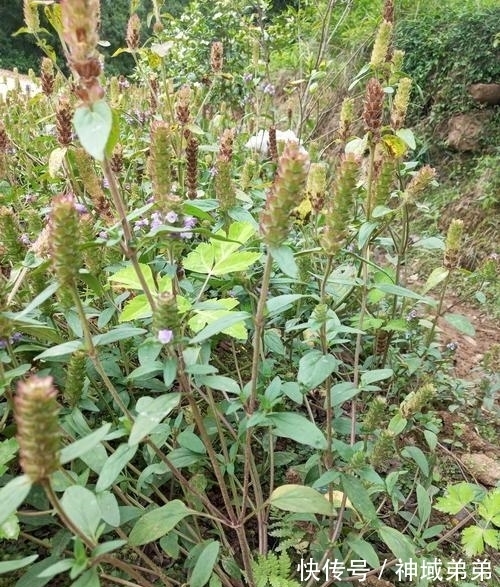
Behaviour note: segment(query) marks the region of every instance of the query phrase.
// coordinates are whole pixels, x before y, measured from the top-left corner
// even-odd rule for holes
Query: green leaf
[[[394,528],[383,525],[377,529],[378,534],[380,538],[389,548],[395,556],[403,561],[409,561],[416,558],[416,554],[415,547],[406,536]]]
[[[463,315],[458,314],[446,313],[444,316],[444,320],[454,328],[458,331],[469,336],[475,336],[475,328],[467,317]]]
[[[235,272],[243,271],[247,269],[259,259],[263,255],[259,252],[255,253],[242,251],[243,252],[236,252],[224,258],[217,260],[216,261],[210,273],[215,276],[220,276]]]
[[[74,485],[67,488],[61,499],[61,504],[67,515],[83,534],[93,541],[97,541],[96,535],[101,519],[101,512],[95,494],[86,488],[78,485]]]
[[[437,237],[429,237],[423,239],[417,240],[413,245],[414,248],[420,248],[428,250],[440,250],[444,251],[445,247],[444,239]]]
[[[399,138],[403,140],[406,145],[412,150],[416,150],[416,143],[414,134],[411,129],[403,128],[404,129],[399,129],[394,132]]]
[[[76,133],[83,147],[91,156],[100,161],[104,160],[106,153],[106,148],[111,132],[113,124],[113,117],[111,109],[103,99],[94,103],[90,106],[83,105],[77,108],[73,117],[73,121]]]
[[[111,427],[111,423],[106,423],[100,428],[85,437],[78,440],[63,448],[60,453],[60,463],[63,465],[83,455],[91,450],[105,438]]]
[[[429,464],[425,455],[421,449],[415,446],[406,446],[401,452],[403,457],[412,459],[418,466],[426,478],[429,474]]]
[[[476,497],[476,491],[477,487],[474,484],[464,482],[447,487],[446,496],[438,498],[437,502],[434,508],[444,513],[455,515],[472,502]]]
[[[21,559],[5,561],[0,563],[0,574],[10,573],[14,571],[29,565],[37,559],[39,555],[32,555]]]
[[[97,569],[94,567],[87,570],[75,581],[71,585],[71,587],[100,587],[100,582],[99,575]]]
[[[353,506],[363,518],[369,521],[375,526],[379,525],[377,513],[368,493],[361,481],[357,478],[349,475],[342,475],[341,479],[344,492],[346,493]]]
[[[81,340],[73,340],[65,343],[60,344],[50,348],[44,351],[35,357],[36,360],[39,360],[60,357],[72,354],[74,352],[82,347],[83,343]]]
[[[463,530],[461,539],[461,543],[468,557],[472,557],[479,554],[483,553],[485,548],[484,541],[484,529],[480,527],[476,526],[469,526]]]
[[[115,481],[123,469],[132,459],[135,455],[137,449],[137,445],[121,444],[111,456],[107,460],[100,474],[95,487],[96,492],[101,492],[109,488]]]
[[[307,388],[308,390],[313,389],[327,379],[330,374],[334,372],[340,362],[333,355],[324,355],[320,350],[312,350],[302,357],[299,362],[299,369],[297,378],[298,382]]]
[[[197,344],[211,337],[224,331],[232,326],[243,322],[250,317],[250,314],[246,312],[228,312],[227,315],[221,317],[209,324],[194,337],[191,340],[191,344]]]
[[[75,559],[65,559],[57,562],[53,564],[38,574],[38,576],[43,578],[46,577],[52,577],[56,575],[64,572],[72,568],[75,562]]]
[[[105,491],[96,495],[96,496],[101,513],[101,519],[114,528],[120,526],[120,511],[116,497],[109,491]]]
[[[137,444],[155,428],[161,421],[165,417],[177,406],[180,400],[180,393],[171,393],[162,395],[154,399],[145,395],[139,399],[136,405],[136,409],[138,414],[132,428],[128,442],[130,446]]]
[[[187,508],[183,502],[176,499],[161,507],[153,509],[145,514],[137,521],[132,530],[129,537],[129,544],[133,546],[140,546],[154,541],[165,535],[175,527],[177,523],[193,512]]]
[[[269,314],[281,313],[292,307],[293,303],[298,300],[307,296],[299,294],[286,294],[278,296],[272,298],[266,302],[266,307]]]
[[[358,233],[358,249],[362,249],[367,242],[378,225],[377,223],[369,222],[364,222],[361,226]]]
[[[0,525],[2,525],[18,508],[27,496],[32,486],[32,483],[27,475],[22,475],[13,479],[0,489],[0,502],[1,506],[0,511]]]
[[[122,326],[113,329],[103,334],[96,335],[92,337],[95,346],[104,345],[134,337],[134,336],[138,336],[147,332],[145,329],[128,326]]]
[[[199,556],[193,569],[189,583],[190,587],[204,587],[210,579],[219,554],[220,544],[218,541],[213,541],[205,546]]]
[[[145,294],[140,294],[135,297],[127,301],[122,311],[119,316],[119,323],[152,317],[152,311],[151,306]]]
[[[376,382],[387,379],[393,376],[394,373],[392,369],[387,368],[385,369],[377,369],[369,371],[362,373],[361,378],[361,388]]]
[[[20,319],[24,317],[40,306],[43,302],[50,298],[59,288],[59,283],[55,282],[49,284],[46,288],[31,301],[23,310],[18,313],[14,314],[15,319]]]
[[[142,285],[133,266],[129,264],[128,266],[120,270],[108,277],[108,280],[126,289],[143,290]],[[156,291],[155,281],[150,266],[146,264],[140,263],[139,266],[147,285],[151,291]]]
[[[197,378],[197,380],[200,384],[208,387],[215,390],[222,391],[236,395],[239,395],[241,392],[240,388],[237,382],[229,377],[217,375],[204,375]]]
[[[487,494],[479,505],[478,510],[479,515],[485,520],[490,523],[491,522],[496,525],[500,527],[500,488],[495,489],[497,490],[493,490]]]
[[[420,526],[423,527],[429,519],[431,514],[432,507],[431,500],[427,491],[421,484],[417,484],[416,489],[417,501],[418,515],[420,522]]]
[[[7,519],[3,524],[0,524],[0,541],[4,539],[9,540],[15,540],[19,537],[20,529],[19,523],[17,515],[13,513]]]
[[[274,260],[277,264],[281,271],[286,275],[296,280],[299,276],[299,271],[293,252],[291,248],[283,245],[279,247],[271,247],[270,252]]]
[[[188,430],[183,430],[177,437],[177,441],[180,447],[186,448],[192,452],[199,454],[206,454],[206,449],[201,439],[197,435],[192,432]]]
[[[195,315],[191,317],[188,323],[191,329],[195,332],[199,332],[205,325],[213,323],[222,318],[232,315],[231,309],[239,304],[238,300],[231,298],[224,298],[222,299],[212,300],[201,304],[197,304],[194,310]],[[239,340],[246,340],[248,337],[248,332],[243,322],[239,322],[231,326],[223,329],[222,332]]]
[[[94,558],[113,551],[127,544],[127,540],[113,540],[100,544],[93,549],[91,554],[92,558]]]
[[[376,290],[389,294],[404,297],[411,299],[415,299],[427,304],[431,305],[435,305],[434,301],[424,297],[417,293],[403,287],[397,285],[385,283],[380,283],[373,287]]]
[[[235,222],[230,226],[228,235],[220,229],[208,243],[201,243],[184,259],[183,266],[186,270],[218,276],[237,271],[243,271],[249,267],[261,257],[261,252],[252,253],[238,250],[245,242],[255,234],[255,228],[251,223]]]
[[[440,283],[447,278],[449,274],[449,270],[443,267],[438,267],[433,270],[429,276],[423,289],[422,293],[426,293],[435,287]]]
[[[395,435],[400,434],[405,428],[408,422],[401,414],[398,410],[391,419],[388,426],[388,430]]]
[[[359,394],[362,391],[351,382],[343,382],[341,383],[335,384],[331,387],[330,391],[332,407],[337,407]]]
[[[375,568],[379,567],[380,563],[377,553],[371,544],[357,536],[349,536],[347,539],[347,543],[352,550],[365,561],[371,568]]]
[[[288,412],[272,414],[267,415],[267,421],[273,425],[272,433],[277,436],[291,439],[300,444],[306,445],[318,449],[323,450],[327,448],[327,444],[326,439],[322,431],[312,422],[305,417],[299,414]]]
[[[279,509],[290,512],[306,514],[317,514],[331,516],[335,514],[335,510],[326,497],[314,488],[300,485],[289,484],[278,487],[272,492],[270,499],[271,504]]]

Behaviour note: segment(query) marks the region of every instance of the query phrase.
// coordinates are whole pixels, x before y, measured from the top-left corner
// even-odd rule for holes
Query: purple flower
[[[172,341],[173,337],[173,331],[168,329],[160,329],[158,333],[157,337],[159,341],[163,344],[168,344]]]
[[[210,168],[209,173],[213,178],[216,174],[217,176],[217,168],[214,166]]]
[[[415,309],[413,309],[407,314],[406,319],[408,322],[413,320],[417,318],[418,316],[418,311]]]
[[[74,207],[78,213],[83,214],[87,213],[87,209],[86,206],[80,203],[76,202],[74,205]]]
[[[105,176],[102,180],[102,187],[106,189],[109,188],[109,182],[107,178]]]
[[[155,230],[159,228],[163,223],[160,215],[158,212],[154,212],[151,216],[151,224],[150,226],[151,230]]]
[[[252,81],[253,77],[254,76],[250,73],[245,73],[243,77],[244,82],[248,82]]]
[[[149,221],[146,217],[145,219],[142,219],[135,222],[134,226],[134,230],[137,231],[144,227],[149,225]]]
[[[151,204],[154,203],[155,199],[154,195],[151,195],[147,200],[146,202],[147,204]]]
[[[19,342],[22,338],[23,337],[22,333],[18,332],[14,332],[11,336],[10,339],[10,343],[14,343]]]
[[[29,236],[25,233],[24,233],[19,237],[19,241],[24,245],[29,246],[31,243]]]
[[[193,237],[193,233],[191,232],[181,232],[180,235],[181,238],[184,239],[191,239]]]
[[[6,348],[8,343],[7,344],[7,340],[3,339],[0,339],[0,349],[2,349]]]
[[[165,221],[171,224],[172,224],[176,222],[178,218],[178,214],[172,210],[165,215]]]
[[[264,84],[262,88],[263,93],[273,96],[274,95],[276,90],[274,85],[270,84]]]
[[[447,349],[452,352],[456,351],[458,347],[458,343],[453,341],[449,343],[446,346]]]
[[[106,231],[101,231],[98,233],[98,237],[104,240],[106,240],[108,239],[108,235]]]
[[[192,216],[187,216],[185,217],[184,218],[184,227],[185,229],[189,229],[193,228],[196,224],[196,218]]]

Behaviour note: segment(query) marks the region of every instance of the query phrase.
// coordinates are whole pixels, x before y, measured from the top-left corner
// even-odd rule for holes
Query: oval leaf
[[[267,422],[271,422],[273,426],[273,433],[277,436],[291,439],[299,443],[318,449],[323,450],[327,448],[327,441],[322,431],[313,423],[302,415],[288,412],[268,415]]]
[[[129,536],[129,543],[133,546],[140,546],[156,540],[165,535],[174,528],[177,523],[192,513],[181,500],[174,500],[165,505],[148,512],[137,521]]]
[[[192,573],[190,583],[190,587],[204,587],[210,579],[219,554],[220,544],[217,540],[206,545],[199,556]]]
[[[270,499],[271,505],[288,512],[301,513],[318,514],[330,516],[336,512],[331,504],[327,501],[321,493],[311,487],[291,484],[278,487],[272,493]]]
[[[0,490],[0,502],[1,506],[0,513],[0,526],[16,511],[18,506],[22,503],[30,491],[32,484],[30,480],[26,475],[22,475],[13,479],[3,487]]]
[[[100,161],[104,160],[106,147],[112,129],[113,121],[113,117],[111,109],[103,99],[90,106],[81,106],[76,109],[73,120],[76,133],[83,147],[91,156]]]

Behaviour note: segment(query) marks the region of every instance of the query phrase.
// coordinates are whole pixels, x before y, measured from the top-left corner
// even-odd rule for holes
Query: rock
[[[484,128],[491,116],[490,112],[473,112],[465,114],[454,115],[449,121],[448,126],[448,134],[447,141],[449,146],[454,149],[461,152],[474,151],[480,149],[480,140],[482,136]]]
[[[500,105],[500,84],[496,83],[477,83],[479,84],[474,84],[469,87],[469,92],[473,99],[480,103],[490,105]]]
[[[461,455],[461,461],[469,470],[476,479],[484,485],[492,487],[496,486],[500,480],[500,463],[496,460],[482,453],[469,453]]]

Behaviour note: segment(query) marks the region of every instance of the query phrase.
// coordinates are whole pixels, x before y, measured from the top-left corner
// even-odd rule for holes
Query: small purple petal
[[[186,216],[184,219],[184,228],[189,229],[193,228],[196,224],[196,218],[192,216]]]
[[[162,344],[167,344],[171,342],[173,338],[173,331],[168,329],[161,329],[163,330],[159,330],[157,338]]]
[[[80,203],[76,203],[75,202],[74,207],[78,213],[82,214],[87,213],[87,207],[84,205]]]
[[[172,210],[165,215],[165,221],[171,224],[172,224],[176,222],[178,218],[178,214]]]

